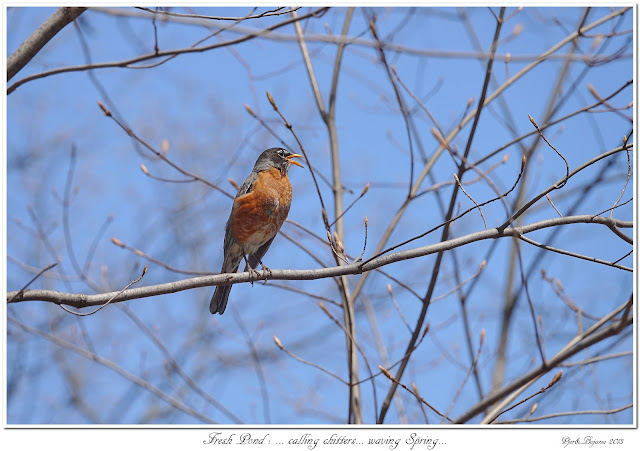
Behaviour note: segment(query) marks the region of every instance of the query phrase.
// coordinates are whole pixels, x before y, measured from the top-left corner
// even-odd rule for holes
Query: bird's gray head
[[[266,150],[259,156],[253,169],[254,172],[260,172],[272,168],[276,168],[286,173],[292,164],[300,167],[304,167],[292,158],[302,158],[302,155],[294,154],[283,148],[274,147]]]

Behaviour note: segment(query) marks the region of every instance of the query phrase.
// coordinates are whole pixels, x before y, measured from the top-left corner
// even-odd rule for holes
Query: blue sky
[[[262,149],[281,144],[244,109],[248,104],[294,152],[300,150],[264,95],[268,90],[302,141],[315,169],[331,180],[330,147],[326,128],[318,112],[292,25],[286,25],[273,36],[201,53],[185,54],[152,69],[113,68],[65,73],[27,82],[7,97],[7,290],[19,289],[34,276],[25,266],[41,268],[60,258],[60,264],[31,287],[88,293],[118,290],[139,276],[143,264],[150,264],[142,286],[188,278],[111,244],[112,236],[177,269],[199,272],[218,272],[230,198],[200,183],[168,183],[150,179],[139,169],[142,162],[155,177],[185,179],[168,165],[154,159],[98,108],[98,99],[156,150],[167,140],[169,159],[234,194],[227,177],[241,184]],[[212,318],[206,311],[213,287],[127,302],[128,307],[202,388],[247,423],[341,423],[346,419],[345,385],[285,355],[272,343],[275,334],[289,350],[346,378],[345,336],[317,306],[317,299],[269,284],[234,285],[227,314]],[[336,106],[336,120],[346,206],[370,183],[370,190],[345,216],[344,247],[355,256],[362,252],[364,216],[368,217],[368,243],[364,258],[371,257],[389,221],[406,197],[410,173],[408,137],[390,81],[375,48],[351,43],[345,50]],[[8,423],[201,423],[200,419],[174,408],[107,368],[9,324],[7,350],[7,379],[13,386],[8,401]],[[489,51],[496,23],[489,8],[467,8],[467,23],[457,8],[356,8],[348,34],[371,43],[368,21],[374,13],[380,38],[406,48],[385,53],[401,80],[423,101],[447,133],[463,118],[469,99],[478,104],[487,60],[467,56],[476,51],[474,34],[483,53]],[[7,315],[106,358],[218,422],[230,420],[167,368],[167,356],[124,309],[114,304],[87,318],[75,318],[51,304],[33,302],[7,306]],[[590,315],[601,317],[626,300],[632,289],[632,273],[552,254],[533,269],[529,287],[542,320],[549,356],[576,334],[576,317],[540,276],[541,267]],[[56,67],[122,60],[154,51],[154,28],[150,20],[116,14],[111,10],[89,10],[62,31],[7,84]],[[427,312],[431,330],[410,364],[403,382],[416,384],[430,402],[446,411],[470,367],[459,303],[455,295],[434,303]],[[574,54],[621,55],[606,64],[570,63],[558,94],[561,99],[554,120],[596,102],[588,87],[607,97],[633,78],[632,10],[589,32]],[[515,82],[483,112],[470,151],[472,162],[532,129],[529,114],[541,124],[566,60],[558,56],[542,63]],[[497,52],[513,61],[496,60],[489,93],[575,29],[585,11],[581,8],[508,8]],[[411,327],[422,307],[416,298],[381,274],[372,274],[357,305],[358,336],[375,372],[383,359],[375,342],[380,335],[392,362],[402,357],[410,333],[386,292],[388,282]],[[590,394],[579,397],[570,384],[540,398],[540,412],[614,408],[632,397],[632,363],[629,355],[588,367],[565,369],[565,379]],[[502,240],[467,302],[475,350],[483,328],[487,335],[478,365],[485,395],[489,390],[509,269],[510,242]],[[544,132],[572,169],[615,146],[631,131],[631,108],[617,112],[582,113]],[[551,196],[561,213],[578,204],[574,214],[594,214],[613,206],[627,175],[627,155],[623,152],[614,156],[604,176],[583,200],[580,193],[607,163],[592,166]],[[302,22],[320,91],[327,105],[336,47],[312,37],[340,33],[346,10],[334,7],[320,18]],[[626,255],[631,246],[594,224],[558,228],[555,246],[611,261]],[[523,296],[516,308],[508,350],[507,382],[537,363],[529,307]],[[308,170],[291,169],[294,201],[288,218],[324,238],[318,197]],[[413,201],[385,247],[396,244],[443,222],[436,195],[429,193]],[[541,143],[531,159],[524,199],[529,199],[564,175],[566,166],[552,149]],[[430,130],[434,125],[405,91],[401,93],[414,122],[415,179],[438,144]],[[11,53],[55,8],[8,8],[7,13],[7,54]],[[187,47],[217,29],[199,25],[157,22],[158,47],[163,50]],[[503,192],[517,179],[523,149],[535,142],[532,135],[482,164],[482,171],[510,156],[490,173]],[[280,235],[267,255],[269,268],[317,269],[318,264],[300,247]],[[430,256],[383,268],[424,296],[435,258]],[[77,149],[69,212],[72,249],[81,266],[92,255],[86,281],[78,280],[65,235],[62,199],[68,177],[72,145]],[[389,382],[380,376],[362,386],[365,421],[372,424]],[[473,243],[458,254],[462,280],[474,275],[492,243]],[[291,223],[282,230],[332,266],[329,248]],[[281,283],[339,302],[337,287],[331,279]],[[393,406],[387,422],[425,422],[419,405],[404,391],[404,416]],[[447,155],[439,159],[422,188],[451,180],[456,168]],[[580,358],[632,349],[630,334],[599,344]],[[453,261],[447,256],[434,296],[449,292],[457,285]],[[467,381],[450,415],[457,416],[478,400],[474,380]],[[484,229],[480,215],[474,211],[454,224],[455,237]],[[541,201],[523,220],[526,224],[558,216],[548,204]],[[248,8],[195,8],[176,11],[242,17]],[[629,423],[633,416],[629,410],[605,417],[574,418],[570,421]],[[483,209],[490,228],[505,221],[504,209],[497,201]],[[479,203],[496,195],[486,183],[474,183],[466,188]],[[285,19],[281,16],[243,22],[238,28],[262,28]],[[609,102],[620,109],[634,99],[631,85]],[[528,268],[540,250],[522,244],[523,261]],[[463,151],[471,130],[468,124],[451,144]],[[610,14],[610,8],[591,8],[586,25]],[[401,249],[437,243],[439,230]],[[241,37],[233,28],[212,37],[207,43]],[[632,220],[631,202],[615,211],[617,219]],[[333,211],[331,187],[319,181],[329,212]],[[552,229],[530,235],[539,242],[550,240]],[[604,45],[593,34],[619,32]],[[446,206],[452,185],[438,189]],[[460,194],[458,211],[473,205]],[[329,304],[330,312],[342,321],[342,310]],[[251,346],[260,351],[260,365],[251,357]],[[368,377],[366,365],[360,358],[360,377]],[[531,405],[527,404],[512,417],[524,416]],[[122,9],[123,14],[144,14],[137,9]],[[634,192],[631,180],[622,203]],[[83,409],[76,395],[95,408]],[[619,263],[633,267],[633,256]],[[570,54],[568,44],[555,55]],[[535,386],[548,383],[554,372]]]

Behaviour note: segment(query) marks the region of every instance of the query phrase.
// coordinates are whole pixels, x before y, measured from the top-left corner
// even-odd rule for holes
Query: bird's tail
[[[220,285],[216,287],[210,302],[210,311],[212,315],[218,313],[222,315],[226,308],[232,285]],[[242,255],[238,259],[233,259],[225,257],[221,273],[235,273],[238,269],[239,265],[242,260]]]
[[[225,311],[229,296],[232,285],[220,285],[222,286],[217,286],[211,299],[209,308],[212,315],[218,313],[222,315]]]

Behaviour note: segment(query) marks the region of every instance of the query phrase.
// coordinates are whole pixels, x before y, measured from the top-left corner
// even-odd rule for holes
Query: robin
[[[233,202],[231,212],[225,228],[224,257],[221,273],[235,273],[244,258],[246,265],[245,270],[253,271],[259,262],[264,269],[268,269],[261,261],[288,215],[292,198],[292,188],[287,174],[291,164],[304,167],[292,158],[302,158],[302,155],[294,154],[282,148],[269,148],[259,156],[251,172],[239,189]],[[210,303],[210,313],[224,314],[232,285],[222,285],[216,287]]]

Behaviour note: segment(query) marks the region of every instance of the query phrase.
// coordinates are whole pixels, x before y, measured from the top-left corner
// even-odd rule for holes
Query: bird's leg
[[[246,259],[246,255],[243,255],[243,257],[246,263],[247,269],[250,274],[250,282],[252,286],[254,281],[253,278],[258,276],[258,272],[253,268],[251,266],[249,263],[247,257]]]
[[[254,255],[254,258],[256,258],[260,264],[263,270],[267,272],[269,277],[265,278],[263,285],[266,284],[267,281],[270,276],[271,278],[271,269],[268,267],[259,259]]]

